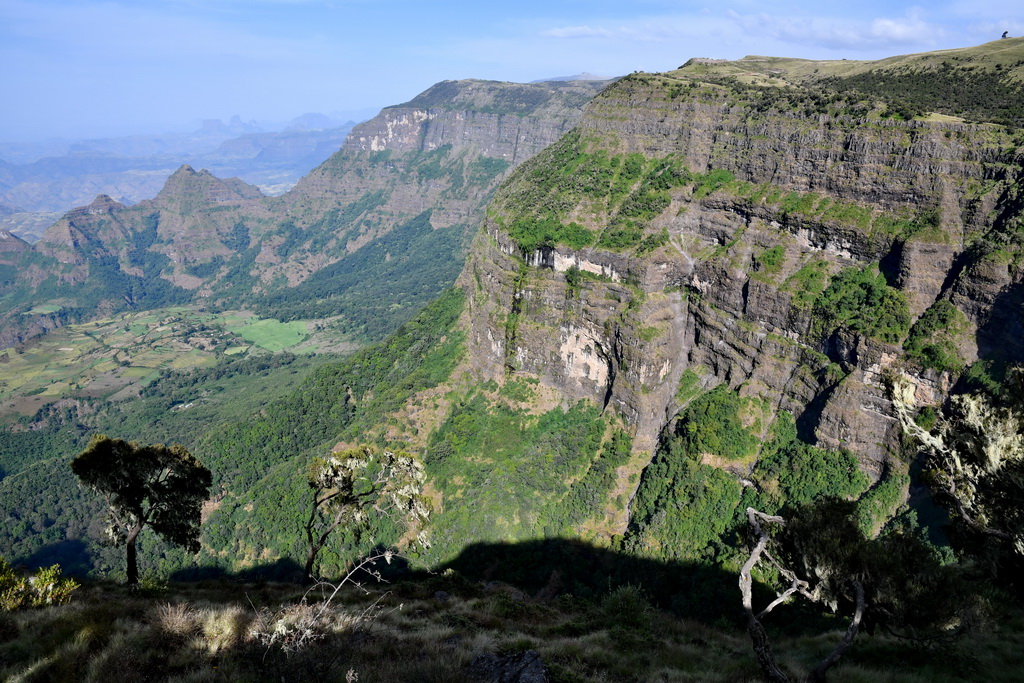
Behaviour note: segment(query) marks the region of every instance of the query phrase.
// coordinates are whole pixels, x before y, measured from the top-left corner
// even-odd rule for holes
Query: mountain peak
[[[83,207],[78,207],[67,212],[64,217],[71,218],[108,213],[124,208],[124,205],[105,194],[99,194],[91,203]]]
[[[0,265],[12,265],[16,264],[21,253],[32,248],[27,242],[5,229],[0,229]]]
[[[176,206],[178,211],[184,211],[193,206],[197,207],[206,203],[236,203],[259,198],[263,196],[259,189],[237,178],[221,179],[204,169],[197,171],[188,164],[184,164],[170,176],[164,186],[153,201],[169,207]]]
[[[20,242],[26,245],[29,244],[16,235],[5,229],[0,229],[0,251],[9,249],[7,245]]]

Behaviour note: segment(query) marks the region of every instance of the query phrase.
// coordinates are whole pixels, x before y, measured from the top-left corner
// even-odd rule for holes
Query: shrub
[[[771,273],[777,273],[781,268],[785,255],[785,248],[781,245],[777,245],[764,251],[755,257],[755,262],[759,271]]]
[[[27,577],[19,576],[4,559],[0,557],[0,611],[10,611],[32,607],[63,604],[69,603],[71,593],[80,586],[75,580],[61,578],[59,565],[39,569],[35,574]]]
[[[677,434],[687,454],[697,459],[702,453],[709,453],[728,460],[742,459],[751,454],[757,446],[758,439],[742,426],[740,416],[743,399],[723,384],[690,403],[677,425]]]
[[[601,611],[608,624],[623,626],[633,630],[649,628],[652,610],[651,604],[641,587],[630,584],[625,584],[615,588],[601,600]]]
[[[956,338],[967,328],[967,320],[962,312],[945,299],[937,302],[924,312],[911,329],[904,346],[908,358],[916,361],[925,367],[933,368],[939,371],[960,372],[964,367],[964,362],[956,346]]]
[[[782,289],[793,292],[792,305],[800,309],[805,309],[812,305],[816,297],[823,291],[828,273],[828,263],[823,260],[813,260],[805,264],[784,282]]]
[[[909,309],[903,294],[889,285],[876,266],[868,266],[863,269],[849,268],[839,272],[824,291],[817,298],[814,305],[815,321],[812,334],[823,337],[842,327],[891,343],[897,343],[906,336],[910,322]]]
[[[550,247],[561,243],[574,249],[582,249],[594,243],[594,232],[574,222],[564,224],[555,218],[538,219],[526,217],[515,220],[509,229],[509,235],[517,242],[524,253],[529,253],[541,247]]]

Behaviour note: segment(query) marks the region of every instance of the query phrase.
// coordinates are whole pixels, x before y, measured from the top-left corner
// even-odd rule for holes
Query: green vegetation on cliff
[[[957,346],[957,341],[967,327],[967,321],[963,313],[947,300],[943,299],[930,306],[913,325],[904,346],[907,356],[924,366],[941,371],[960,372],[964,367],[964,362]]]
[[[670,190],[691,183],[696,183],[695,192],[711,193],[733,178],[728,174],[692,175],[677,158],[650,159],[639,153],[610,155],[592,141],[584,140],[579,131],[573,131],[522,167],[515,175],[518,181],[507,186],[509,192],[497,201],[496,215],[514,216],[507,229],[525,253],[537,247],[564,244],[577,250],[594,243],[593,234],[598,234],[596,245],[610,249],[625,249],[637,246],[644,238],[649,221],[661,214],[671,203]],[[578,210],[599,223],[606,217],[607,223],[588,230],[574,222],[566,224],[569,215]]]
[[[848,268],[836,274],[829,285],[816,299],[814,305],[815,321],[812,334],[821,337],[827,336],[837,329],[844,328],[891,343],[899,343],[906,337],[911,320],[905,297],[900,291],[889,286],[884,277],[875,267],[869,266],[862,269]]]

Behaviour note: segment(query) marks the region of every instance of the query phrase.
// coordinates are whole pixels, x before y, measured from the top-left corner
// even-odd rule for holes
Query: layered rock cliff
[[[898,447],[898,430],[886,389],[886,373],[905,373],[918,385],[919,401],[940,402],[958,373],[910,353],[910,339],[939,333],[914,322],[937,305],[959,321],[944,339],[960,369],[980,359],[1021,359],[1021,276],[1019,240],[1024,151],[1018,129],[937,117],[906,121],[874,97],[808,84],[806,62],[788,76],[784,60],[752,58],[731,63],[692,62],[671,73],[630,75],[595,97],[576,131],[523,166],[497,194],[460,281],[470,296],[470,355],[495,379],[518,374],[534,375],[569,399],[589,399],[622,414],[635,427],[635,449],[649,453],[691,394],[679,389],[696,377],[704,389],[722,383],[794,415],[802,438],[829,448],[848,447],[875,477]],[[865,321],[888,305],[896,322],[882,327]],[[872,303],[849,303],[850,290],[881,297]]]

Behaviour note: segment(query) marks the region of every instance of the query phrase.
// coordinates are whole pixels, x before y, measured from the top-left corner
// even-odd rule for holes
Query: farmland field
[[[296,353],[351,350],[354,346],[321,321],[314,322],[298,321],[283,323],[273,319],[263,319],[246,312],[211,313],[187,307],[175,307],[140,313],[129,313],[57,329],[20,347],[0,349],[0,414],[32,415],[44,404],[58,399],[75,397],[120,400],[134,397],[141,388],[168,369],[179,370],[212,366],[225,355],[237,356],[286,350]]]

